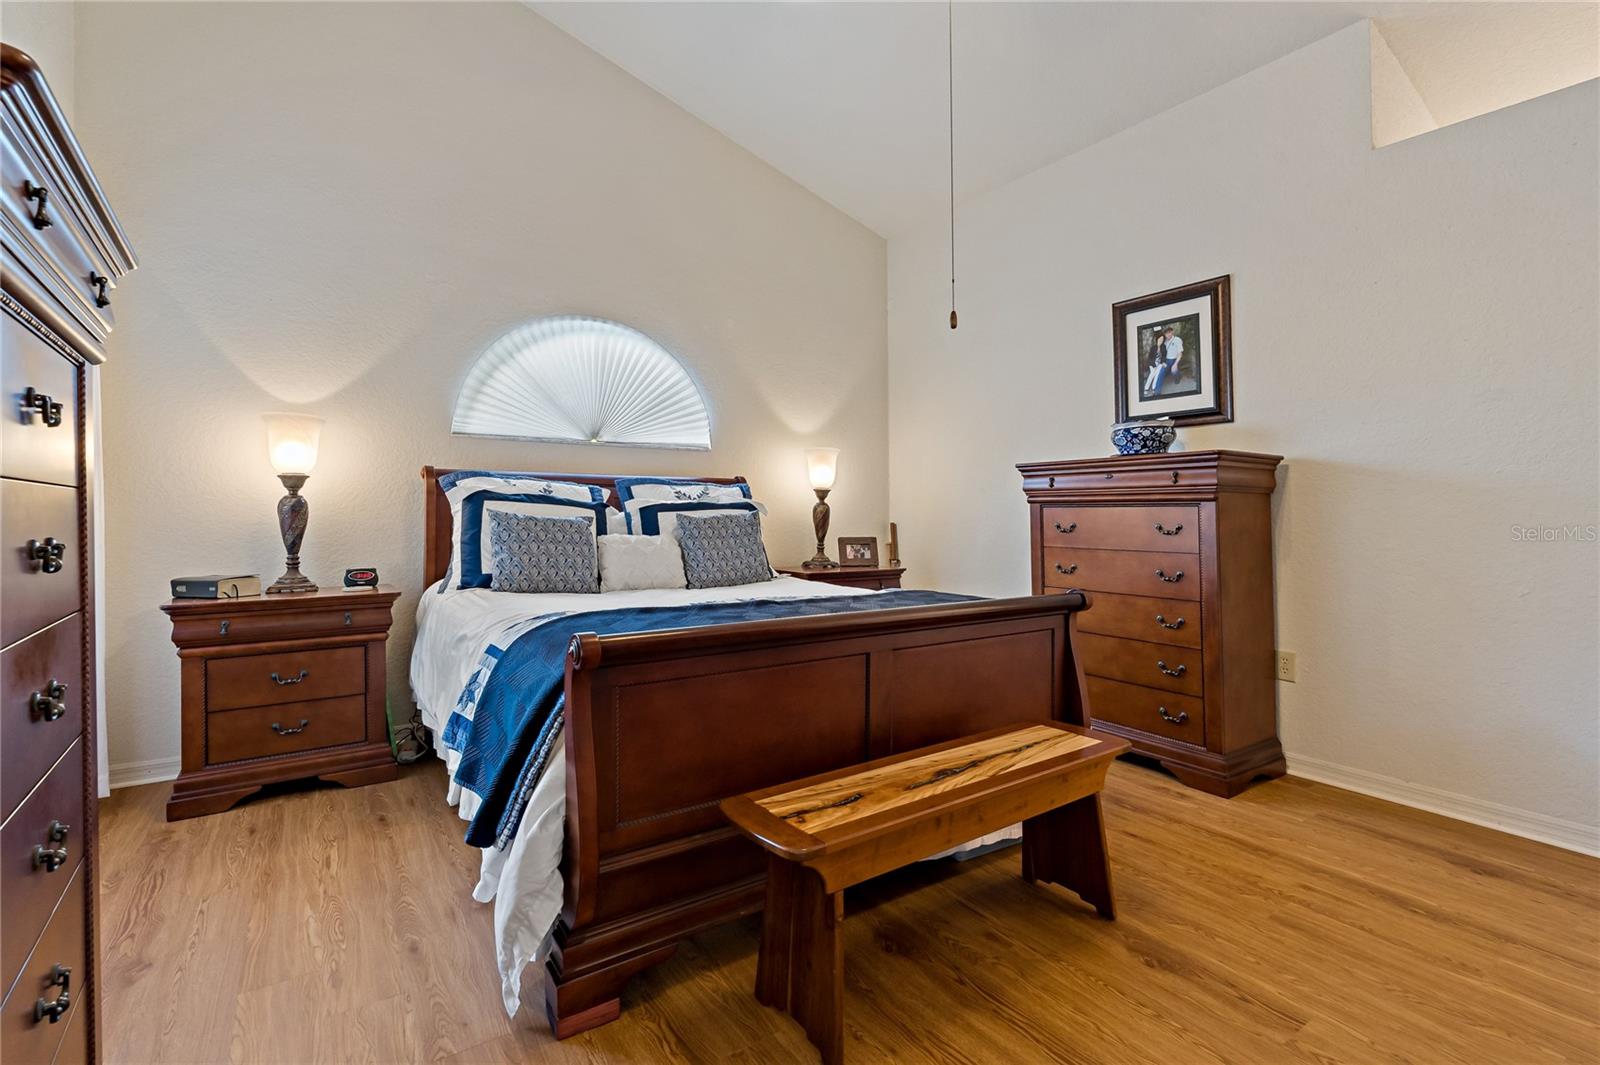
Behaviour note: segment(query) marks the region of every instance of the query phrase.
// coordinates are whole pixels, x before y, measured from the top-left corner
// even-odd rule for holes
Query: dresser
[[[0,388],[0,520],[5,546],[0,568],[0,900],[0,1061],[17,1064],[98,1061],[99,1045],[96,677],[94,635],[94,436],[92,367],[103,362],[116,299],[116,281],[136,266],[132,251],[39,69],[27,54],[0,45],[0,123],[3,127],[3,186],[0,190]]]
[[[1234,796],[1257,777],[1283,775],[1284,762],[1277,734],[1271,509],[1278,456],[1228,451],[1203,451],[1019,464],[1029,508],[1033,593],[1089,592],[1089,608],[1075,615],[1074,648],[1084,674],[1094,729],[1129,739],[1135,752],[1155,758],[1185,784],[1220,796]]]
[[[398,773],[389,742],[386,707],[386,643],[398,592],[387,587],[216,600],[176,599],[164,605],[181,665],[182,760],[166,809],[168,821],[222,811],[271,783],[315,776],[350,787],[395,779]]]

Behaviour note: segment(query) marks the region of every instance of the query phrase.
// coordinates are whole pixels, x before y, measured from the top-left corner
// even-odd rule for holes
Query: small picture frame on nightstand
[[[879,552],[877,537],[841,537],[837,539],[840,566],[875,568],[879,566]]]

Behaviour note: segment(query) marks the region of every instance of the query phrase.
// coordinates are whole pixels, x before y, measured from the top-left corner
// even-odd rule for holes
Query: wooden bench
[[[1125,740],[1095,736],[1078,727],[1052,722],[997,730],[726,799],[720,805],[728,820],[770,852],[764,921],[755,990],[759,1002],[788,1012],[804,1028],[828,1065],[843,1061],[842,890],[1019,821],[1023,823],[1022,874],[1029,881],[1055,882],[1077,893],[1106,919],[1114,918],[1114,902],[1099,800],[1109,762],[1130,748]]]

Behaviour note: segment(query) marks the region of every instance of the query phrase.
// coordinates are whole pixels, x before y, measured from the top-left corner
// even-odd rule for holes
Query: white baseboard
[[[109,767],[110,785],[113,790],[126,787],[174,780],[179,774],[181,759],[173,757],[148,760],[144,761],[113,764]]]
[[[1600,827],[1540,814],[1318,759],[1286,752],[1285,757],[1289,774],[1541,842],[1593,856],[1600,856]]]

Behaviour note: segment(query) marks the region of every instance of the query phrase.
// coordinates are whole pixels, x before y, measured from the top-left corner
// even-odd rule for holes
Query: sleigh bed
[[[1084,681],[1071,649],[1074,615],[1087,604],[1080,593],[1067,593],[606,635],[578,632],[566,646],[564,730],[565,824],[560,871],[562,904],[545,970],[545,1003],[552,1029],[560,1039],[617,1018],[622,988],[632,975],[669,957],[681,940],[715,924],[761,909],[765,874],[763,855],[725,823],[716,805],[724,797],[1012,723],[1042,720],[1086,724]],[[451,511],[438,479],[451,470],[425,466],[425,599],[448,569],[451,551]],[[529,475],[599,486],[616,502],[612,476]],[[702,478],[720,484],[742,484],[741,478]]]

